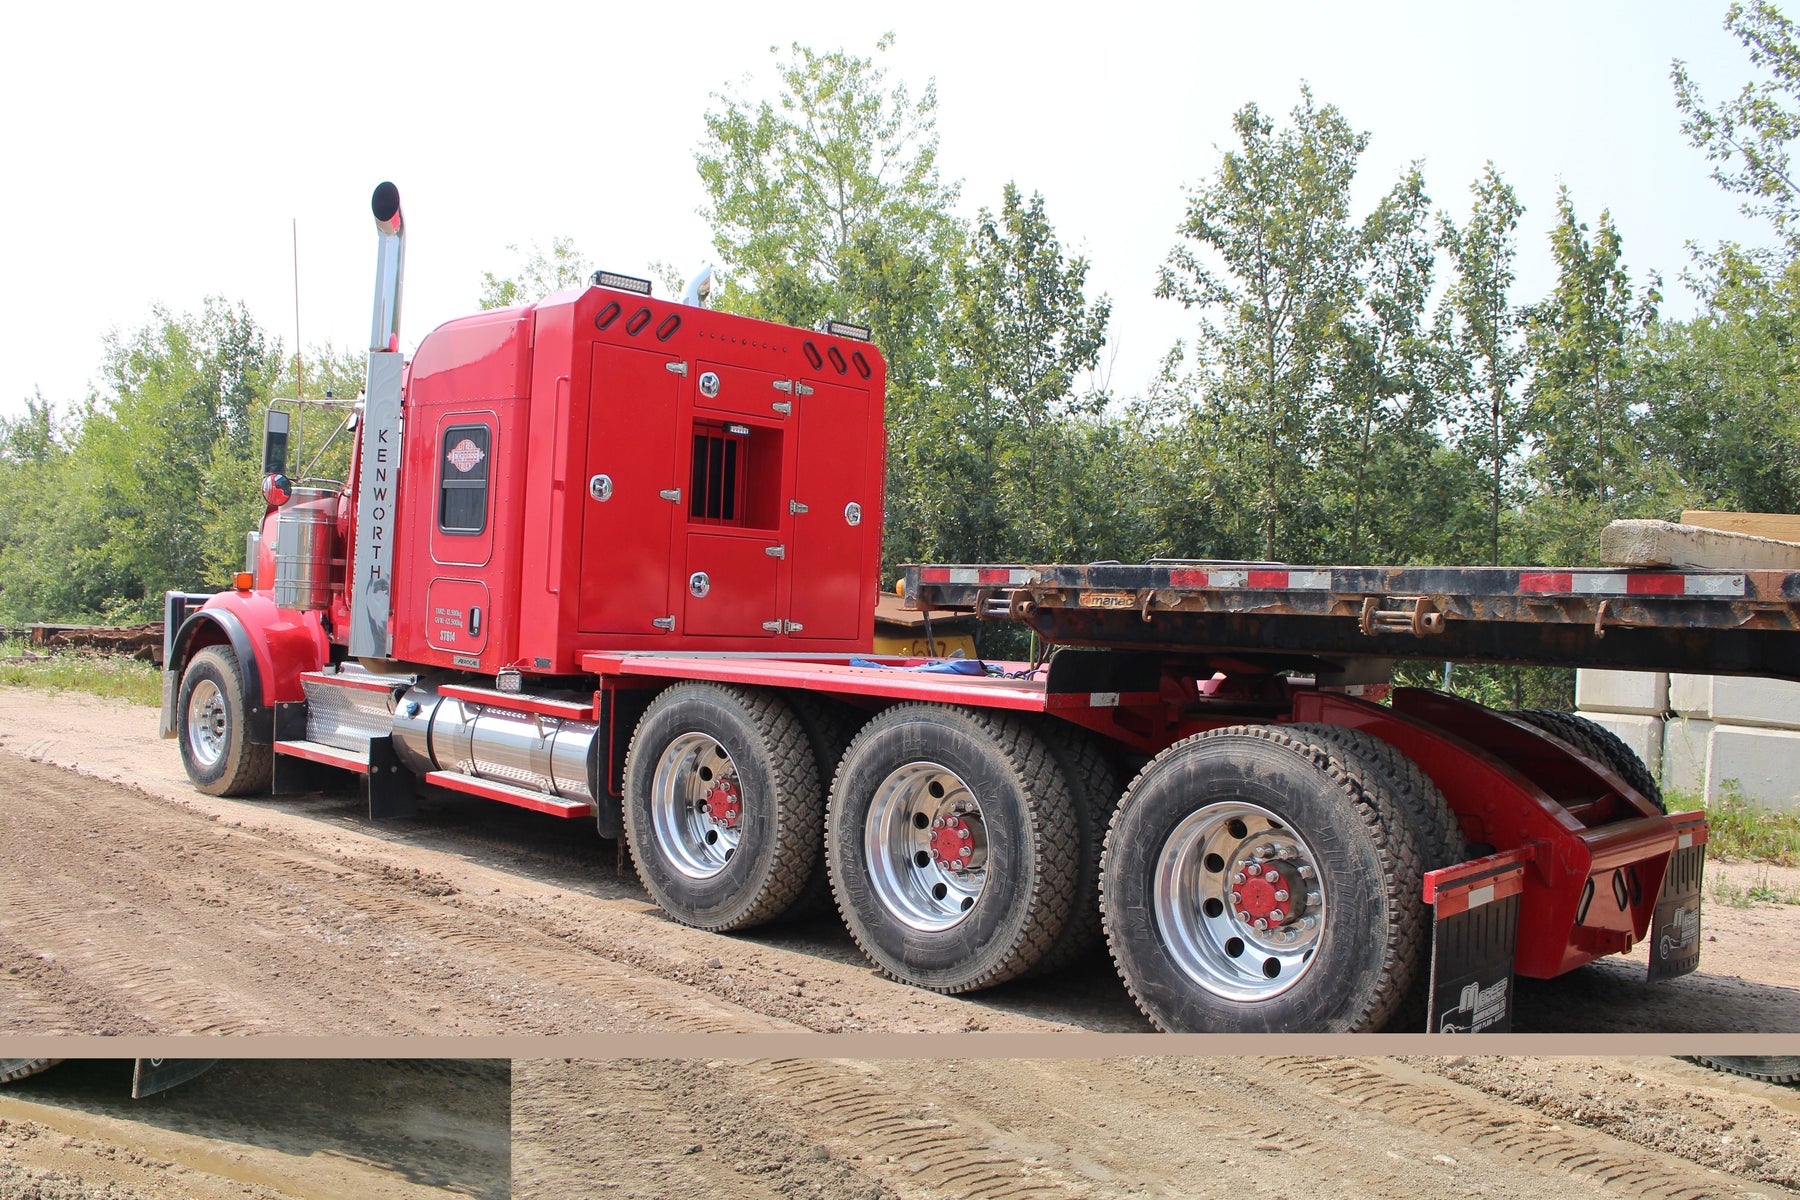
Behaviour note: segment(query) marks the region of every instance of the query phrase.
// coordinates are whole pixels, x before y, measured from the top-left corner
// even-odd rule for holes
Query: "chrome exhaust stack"
[[[397,187],[389,181],[377,186],[372,196],[371,205],[379,237],[376,279],[370,349],[377,351],[397,350],[404,254],[404,228]]]
[[[349,650],[358,659],[390,658],[393,646],[390,611],[396,506],[400,466],[400,425],[405,363],[399,348],[398,332],[405,239],[398,190],[390,181],[377,186],[370,201],[379,237],[375,297],[360,438],[355,545],[348,587],[351,618]]]

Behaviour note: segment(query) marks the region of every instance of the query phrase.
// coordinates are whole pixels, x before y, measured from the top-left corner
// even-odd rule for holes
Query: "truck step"
[[[568,818],[592,817],[594,806],[588,801],[568,799],[533,790],[454,772],[432,771],[424,777],[427,783],[556,816]]]
[[[369,773],[368,755],[315,741],[302,739],[274,742],[274,750],[276,754],[303,759],[365,775]]]

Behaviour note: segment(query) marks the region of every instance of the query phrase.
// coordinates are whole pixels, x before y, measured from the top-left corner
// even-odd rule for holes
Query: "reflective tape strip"
[[[1745,594],[1746,582],[1744,575],[1720,575],[1667,573],[1641,574],[1606,572],[1520,572],[1519,589],[1522,593],[1616,596],[1709,596],[1740,597]]]
[[[1601,594],[1610,595],[1625,594],[1628,589],[1627,576],[1620,574],[1600,574],[1585,573],[1572,575],[1571,591],[1577,594]]]
[[[1288,587],[1293,590],[1330,590],[1330,572],[1318,571],[1295,571],[1289,573]]]
[[[980,567],[927,567],[920,570],[920,583],[928,584],[972,585],[976,586],[993,585],[1019,586],[1033,582],[1038,572],[1030,569]]]
[[[1746,589],[1746,581],[1743,575],[1722,576],[1690,575],[1685,577],[1684,594],[1692,596],[1728,596],[1743,597]]]

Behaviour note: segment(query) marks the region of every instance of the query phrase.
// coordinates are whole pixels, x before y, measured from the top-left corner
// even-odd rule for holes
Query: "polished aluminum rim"
[[[1244,801],[1209,804],[1178,823],[1155,861],[1153,912],[1163,942],[1181,971],[1206,991],[1233,1001],[1265,1001],[1293,987],[1308,971],[1324,938],[1328,902],[1312,848],[1273,813]],[[1279,881],[1279,888],[1266,882],[1271,876]]]
[[[908,927],[929,933],[949,929],[964,920],[979,900],[986,884],[988,843],[981,807],[966,783],[953,772],[936,763],[920,762],[903,766],[889,774],[876,789],[864,824],[864,856],[869,868],[871,888],[880,904]]]
[[[739,845],[742,817],[742,798],[736,767],[725,748],[710,735],[691,731],[672,740],[657,761],[651,786],[651,816],[657,842],[677,870],[690,878],[707,879],[722,873]]]
[[[201,678],[190,693],[187,710],[187,746],[197,764],[210,767],[220,762],[223,757],[229,732],[229,712],[222,692],[213,680]]]

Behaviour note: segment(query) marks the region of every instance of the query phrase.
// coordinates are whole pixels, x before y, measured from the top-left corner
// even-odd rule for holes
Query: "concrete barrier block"
[[[1577,670],[1576,693],[1577,708],[1585,712],[1631,713],[1658,717],[1667,711],[1669,677],[1667,673],[1589,669]]]
[[[1774,811],[1800,812],[1800,731],[1738,726],[1716,725],[1711,734],[1707,775],[1707,794],[1712,800],[1723,796],[1729,784],[1747,801]]]
[[[1712,704],[1714,676],[1675,673],[1670,675],[1669,692],[1669,706],[1671,711],[1684,717],[1711,719],[1713,714]]]
[[[1711,691],[1711,716],[1716,722],[1777,728],[1800,728],[1800,683],[1752,677],[1713,676]]]
[[[1664,722],[1661,783],[1665,793],[1679,792],[1696,799],[1706,796],[1707,771],[1713,722],[1694,718],[1672,717]]]
[[[1584,716],[1614,733],[1648,766],[1653,776],[1661,776],[1663,752],[1663,721],[1660,717],[1618,713],[1584,712]]]

